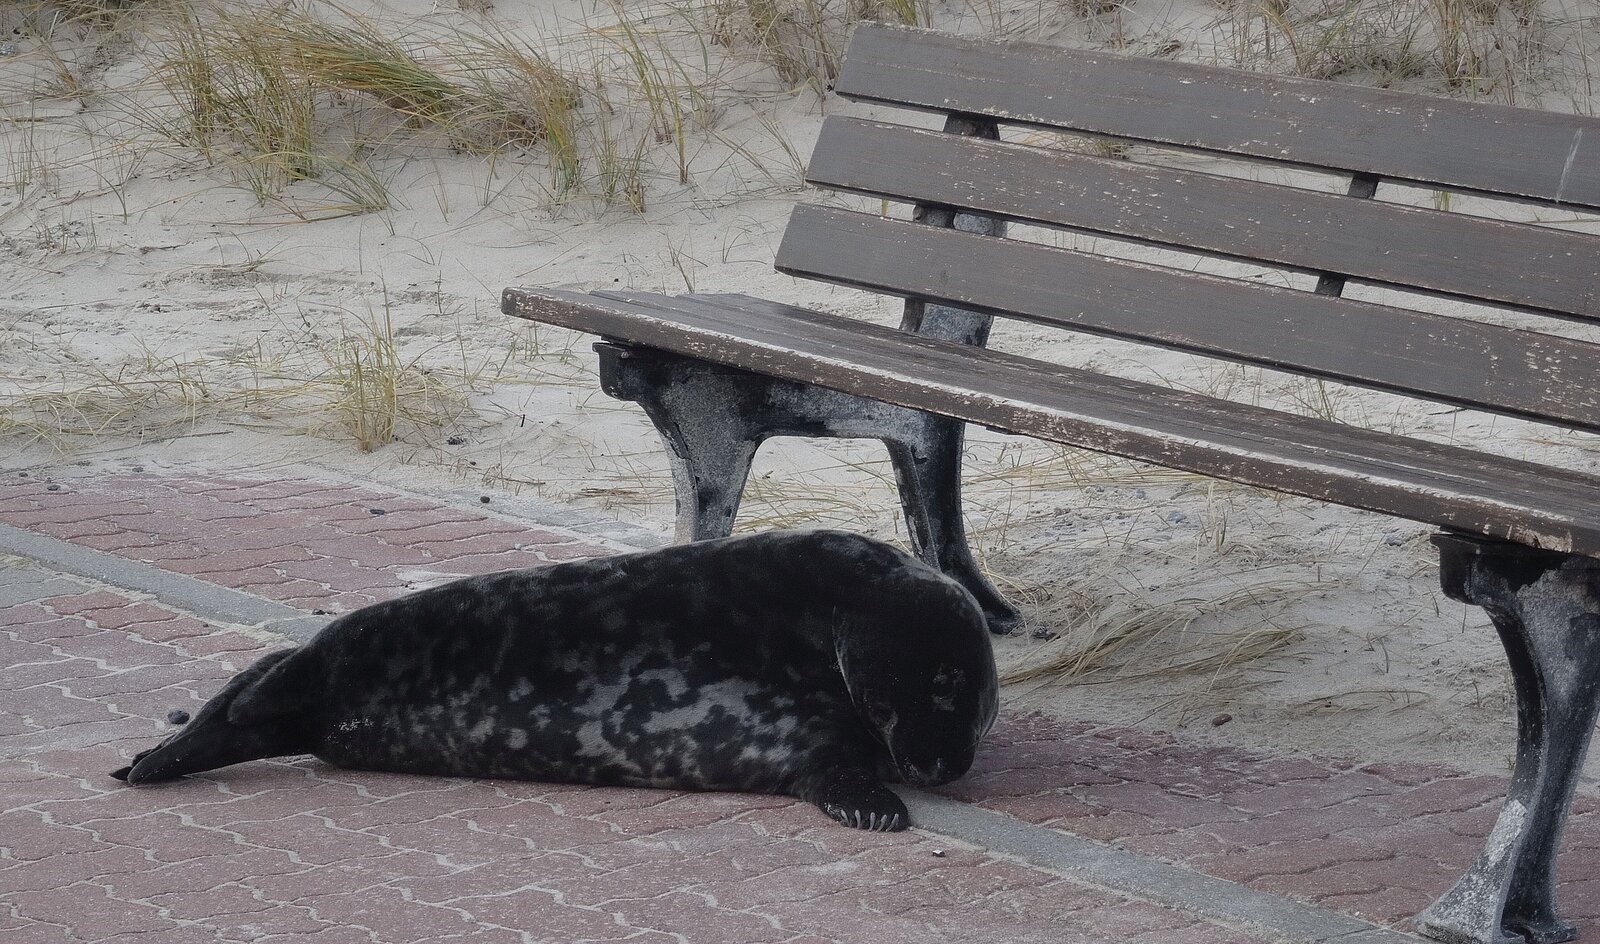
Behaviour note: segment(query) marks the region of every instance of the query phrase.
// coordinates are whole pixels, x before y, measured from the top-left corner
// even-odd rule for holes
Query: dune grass
[[[427,441],[442,439],[445,431],[471,419],[470,399],[503,379],[520,351],[514,343],[494,356],[470,353],[464,345],[433,342],[404,347],[397,338],[388,305],[368,313],[345,312],[230,352],[207,355],[165,352],[141,343],[118,358],[94,357],[67,343],[45,343],[16,336],[0,338],[0,352],[33,366],[0,378],[0,433],[69,450],[79,443],[114,436],[152,440],[179,436],[219,424],[284,424],[299,431],[349,441],[362,451],[374,451],[403,434]]]
[[[705,29],[723,46],[736,53],[745,52],[772,68],[781,80],[796,90],[806,88],[820,95],[829,90],[838,75],[848,34],[857,22],[872,20],[919,26],[932,25],[934,18],[931,0],[712,0],[704,12]]]
[[[334,207],[351,212],[373,212],[389,205],[384,185],[371,155],[433,144],[481,155],[516,148],[546,149],[562,188],[571,188],[578,175],[574,116],[583,94],[579,80],[508,34],[455,32],[427,41],[405,42],[360,16],[344,12],[331,20],[288,6],[239,9],[228,6],[180,5],[161,19],[156,35],[154,73],[168,95],[167,103],[142,112],[147,125],[171,142],[237,172],[263,204],[297,181],[317,180],[344,200]]]

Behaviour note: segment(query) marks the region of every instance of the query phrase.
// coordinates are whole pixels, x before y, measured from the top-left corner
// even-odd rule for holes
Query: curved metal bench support
[[[1559,837],[1600,708],[1600,560],[1534,549],[1523,545],[1444,534],[1434,538],[1441,551],[1441,583],[1449,597],[1485,608],[1496,628],[1510,660],[1518,711],[1518,740],[1515,767],[1506,803],[1476,864],[1443,896],[1416,919],[1418,931],[1452,944],[1551,944],[1575,939],[1575,928],[1560,918],[1554,904],[1554,866]]]
[[[1020,622],[1020,614],[991,584],[970,553],[961,514],[960,469],[964,424],[937,415],[628,344],[605,342],[595,345],[600,355],[601,387],[610,397],[639,403],[656,426],[670,453],[677,504],[677,541],[697,541],[730,534],[754,455],[767,438],[778,436],[881,439],[887,446],[897,475],[912,548],[922,559],[964,584],[984,608],[992,631],[1004,634]]]

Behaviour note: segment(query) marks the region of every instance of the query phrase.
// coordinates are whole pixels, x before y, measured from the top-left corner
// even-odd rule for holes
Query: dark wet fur
[[[256,758],[307,753],[342,767],[431,774],[789,794],[815,802],[837,820],[865,828],[900,829],[909,823],[904,806],[881,782],[943,783],[965,773],[996,712],[998,684],[981,610],[962,587],[888,545],[844,532],[766,533],[466,579],[343,615],[301,648],[268,655],[230,681],[184,728],[113,775],[132,784],[151,783]]]

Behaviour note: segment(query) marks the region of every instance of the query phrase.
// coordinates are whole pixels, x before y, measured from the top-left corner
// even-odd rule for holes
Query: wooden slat
[[[1357,173],[1352,175],[1346,194],[1347,198],[1363,201],[1371,200],[1375,195],[1381,179],[1373,175]],[[1347,284],[1347,275],[1340,273],[1322,270],[1314,290],[1318,294],[1334,296],[1341,296]]]
[[[954,417],[999,429],[1427,523],[1556,550],[1600,556],[1600,479],[1522,462],[1228,402],[919,336],[871,324],[751,299],[639,296],[623,301],[545,289],[507,289],[502,308],[510,314]]]
[[[1600,430],[1600,345],[1543,334],[1229,279],[1192,274],[1019,241],[990,238],[830,208],[803,206],[796,208],[777,255],[777,268],[785,273],[1005,315],[1420,396],[1464,406]]]
[[[1373,174],[1389,179],[1531,199],[1590,209],[1600,208],[1600,120],[1507,106],[1467,102],[1297,78],[1024,43],[963,38],[931,31],[865,24],[855,30],[836,89],[844,96],[941,112],[964,112],[1021,124],[1060,128],[1231,155]]]
[[[1019,220],[1109,234],[1126,239],[1413,288],[1429,292],[1600,320],[1600,237],[1236,179],[835,116],[826,120],[806,179],[823,187],[981,211]]]

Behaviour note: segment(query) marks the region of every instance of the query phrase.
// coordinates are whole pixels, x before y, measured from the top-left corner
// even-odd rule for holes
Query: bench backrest
[[[843,96],[987,122],[1064,131],[1350,174],[1349,192],[1337,194],[841,116],[827,119],[807,176],[817,186],[1317,274],[1315,292],[1195,274],[1019,240],[1000,239],[816,205],[797,209],[778,254],[778,268],[789,273],[989,314],[1019,318],[1592,431],[1600,431],[1600,345],[1561,336],[1563,321],[1600,322],[1600,236],[1371,200],[1379,181],[1400,182],[1571,209],[1600,211],[1600,120],[1200,66],[871,25],[857,28],[837,88]],[[1546,315],[1549,330],[1525,330],[1338,297],[1348,279]]]

